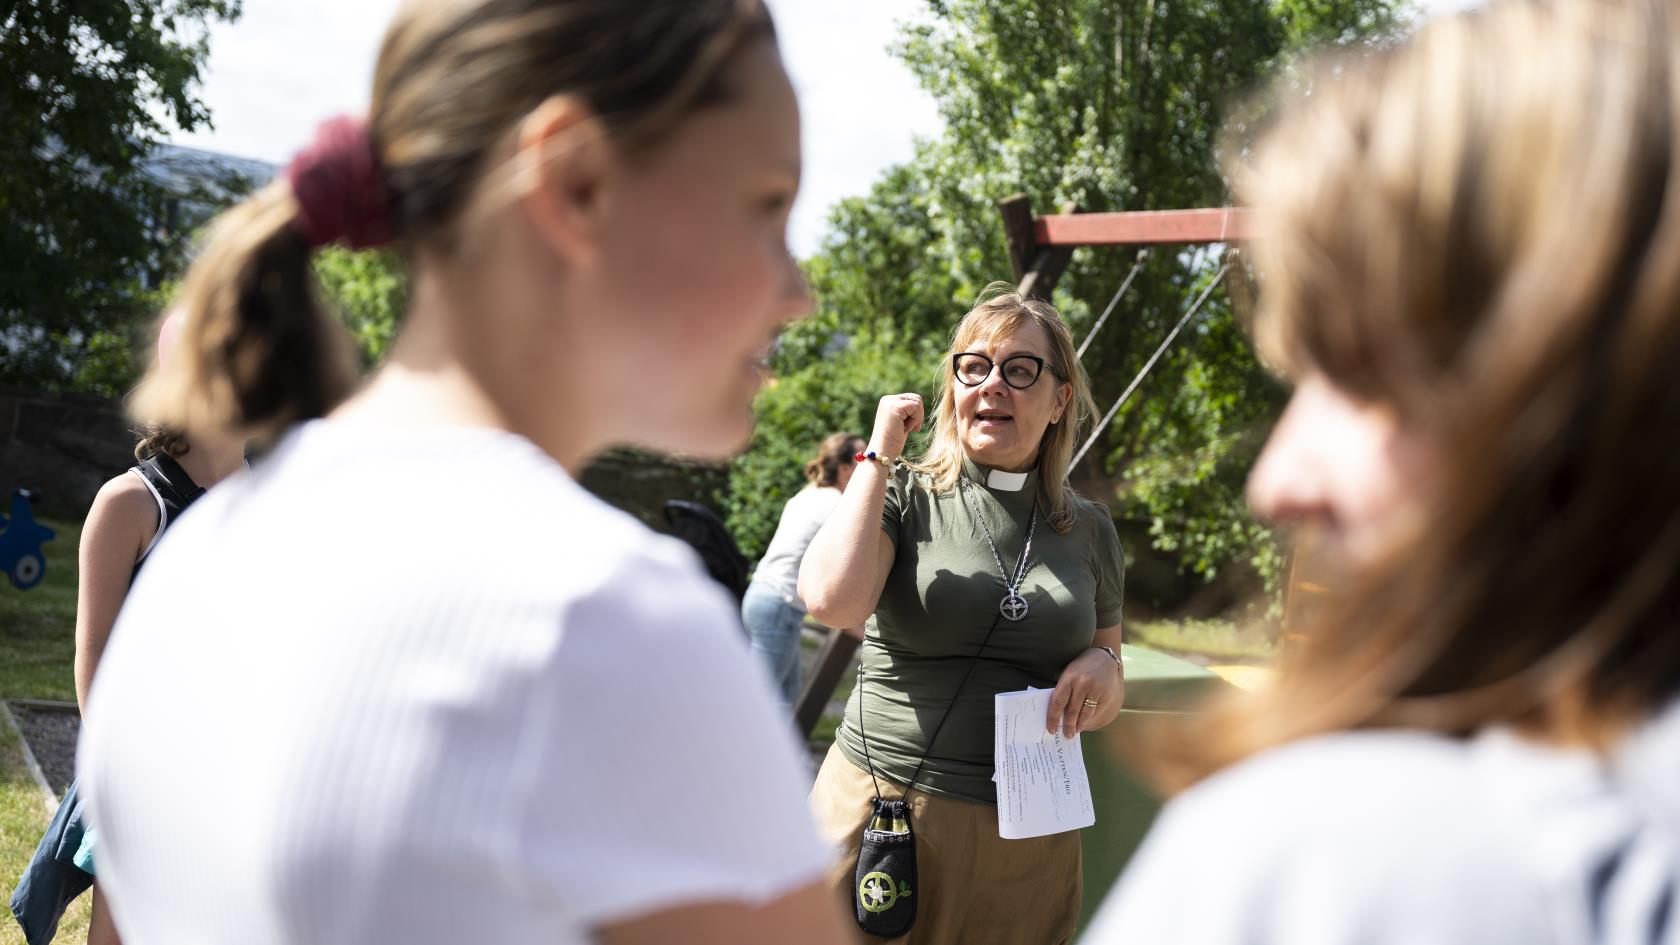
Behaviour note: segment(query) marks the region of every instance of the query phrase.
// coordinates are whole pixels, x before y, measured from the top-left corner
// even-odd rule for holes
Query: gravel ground
[[[34,709],[11,704],[10,708],[32,753],[51,787],[62,797],[73,779],[76,747],[80,721],[79,715],[70,711],[50,711]]]

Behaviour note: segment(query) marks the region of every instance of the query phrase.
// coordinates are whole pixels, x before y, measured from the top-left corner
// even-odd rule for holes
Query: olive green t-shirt
[[[1006,592],[1004,580],[975,513],[983,515],[1005,566],[1014,572],[1039,487],[1036,470],[1018,492],[987,487],[987,470],[969,462],[967,487],[936,495],[928,477],[900,467],[887,484],[881,526],[896,547],[894,561],[860,651],[863,671],[836,736],[840,751],[861,768],[867,768],[858,715],[876,773],[901,783],[909,782],[924,751],[928,755],[916,785],[929,792],[994,804],[994,695],[1001,692],[1054,687],[1067,663],[1092,646],[1095,629],[1121,624],[1125,561],[1108,511],[1082,499],[1073,504],[1076,521],[1066,533],[1057,533],[1039,511],[1021,594],[1028,602],[1029,613],[1019,621],[1001,619],[959,695],[957,687],[985,638]],[[927,742],[949,704],[951,713],[930,750]]]

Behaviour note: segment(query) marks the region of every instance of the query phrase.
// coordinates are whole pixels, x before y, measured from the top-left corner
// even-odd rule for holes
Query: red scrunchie
[[[346,115],[321,123],[311,144],[296,155],[285,172],[299,207],[298,226],[313,248],[343,242],[354,250],[388,245],[394,238],[389,195],[385,175],[364,119]]]

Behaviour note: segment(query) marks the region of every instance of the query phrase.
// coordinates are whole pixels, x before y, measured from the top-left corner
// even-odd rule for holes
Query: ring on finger
[[[1095,699],[1087,698],[1083,701],[1083,705],[1088,709],[1095,710],[1099,705],[1099,701]]]

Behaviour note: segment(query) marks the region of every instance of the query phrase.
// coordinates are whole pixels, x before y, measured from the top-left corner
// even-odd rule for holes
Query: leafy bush
[[[394,338],[407,302],[407,279],[401,258],[392,251],[354,251],[334,246],[319,251],[314,262],[314,272],[327,302],[345,323],[355,341],[364,369],[370,369],[382,359]]]
[[[783,504],[805,485],[803,468],[822,439],[833,432],[849,431],[868,438],[880,397],[889,394],[916,390],[932,403],[932,377],[936,366],[909,353],[879,345],[853,345],[783,375],[760,393],[756,403],[758,422],[751,448],[731,464],[727,505],[728,523],[743,552],[752,560],[761,556],[776,528]],[[913,441],[911,453],[919,449],[920,438]]]

